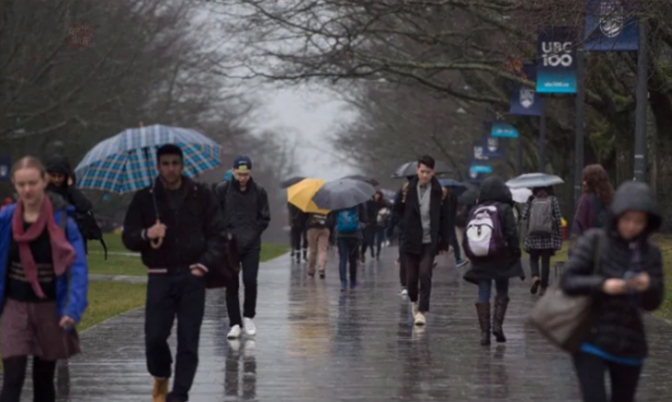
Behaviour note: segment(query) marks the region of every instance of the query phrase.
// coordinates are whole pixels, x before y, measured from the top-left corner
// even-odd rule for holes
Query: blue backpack
[[[348,209],[340,210],[337,215],[336,228],[339,233],[353,233],[359,231],[359,218],[356,207]]]

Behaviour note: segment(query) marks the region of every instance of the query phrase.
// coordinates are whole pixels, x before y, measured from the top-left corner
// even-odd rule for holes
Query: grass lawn
[[[108,260],[105,260],[102,247],[99,242],[89,242],[89,253],[88,257],[89,265],[89,272],[94,274],[121,275],[142,276],[146,275],[146,268],[138,257],[133,256],[115,255],[115,253],[124,253],[128,252],[123,245],[121,240],[121,236],[116,234],[107,234],[104,236],[108,249]],[[267,261],[286,253],[289,251],[289,246],[279,244],[263,243],[261,253],[261,261]]]

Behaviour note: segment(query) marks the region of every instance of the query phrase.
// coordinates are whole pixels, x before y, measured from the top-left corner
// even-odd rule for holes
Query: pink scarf
[[[55,223],[53,205],[50,199],[46,195],[42,204],[38,220],[29,227],[28,231],[24,232],[24,207],[21,201],[17,202],[15,210],[13,215],[12,226],[13,237],[18,246],[21,264],[25,275],[32,287],[34,291],[39,298],[46,298],[38,282],[38,273],[36,264],[30,248],[30,243],[39,237],[46,227],[49,234],[52,252],[53,267],[56,276],[60,276],[73,264],[75,257],[75,250],[68,241],[64,231]]]

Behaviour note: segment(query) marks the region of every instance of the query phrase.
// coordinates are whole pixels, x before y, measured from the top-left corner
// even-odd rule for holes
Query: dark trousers
[[[413,302],[418,302],[418,311],[425,312],[429,311],[429,302],[431,293],[431,289],[433,262],[434,257],[431,248],[431,244],[422,244],[421,254],[404,253],[402,259],[406,260],[407,287],[409,299]]]
[[[243,317],[250,318],[254,318],[256,314],[256,308],[258,281],[258,274],[260,262],[260,249],[254,249],[240,254],[244,292]],[[241,325],[242,321],[240,317],[239,281],[232,281],[232,284],[228,287],[226,291],[227,309],[231,326],[236,325]]]
[[[547,288],[549,283],[550,267],[550,261],[553,251],[551,250],[532,250],[529,253],[530,259],[531,276],[540,278],[542,288]],[[540,274],[539,263],[541,259],[541,276]]]
[[[302,248],[302,238],[304,231],[302,227],[298,226],[292,226],[290,232],[291,240],[292,256],[299,256]]]
[[[347,281],[347,275],[346,270],[349,263],[350,279],[351,283],[356,283],[357,277],[357,267],[359,246],[360,242],[358,238],[344,237],[337,238],[339,258],[339,271],[340,279],[342,283]]]
[[[583,397],[583,402],[633,402],[635,399],[635,395],[641,371],[641,366],[632,366],[619,364],[607,361],[599,357],[590,354],[579,352],[573,359]],[[611,397],[607,399],[607,393],[605,381],[605,372],[609,372],[611,383]]]
[[[172,396],[186,400],[197,369],[200,331],[204,313],[205,301],[205,282],[203,277],[198,277],[186,271],[181,273],[158,275],[149,275],[145,316],[145,340],[147,365],[149,373],[153,376],[159,378],[169,378],[171,374],[172,355],[167,341],[170,335],[174,320],[177,318],[177,349]]]
[[[407,281],[406,264],[406,260],[403,256],[401,250],[401,240],[402,238],[401,233],[398,237],[399,241],[399,271],[400,283],[402,288],[407,288]]]
[[[363,229],[363,239],[361,245],[361,256],[365,256],[367,249],[370,249],[370,253],[372,258],[376,257],[375,256],[375,251],[374,247],[376,231],[376,227],[370,225]]]
[[[451,247],[453,248],[454,256],[456,263],[462,262],[461,261],[461,256],[460,247],[456,232],[456,229],[453,225],[451,233],[450,234],[450,238],[449,242]]]
[[[28,357],[26,356],[17,356],[3,359],[3,365],[4,373],[2,390],[0,394],[0,402],[20,402],[20,398],[25,379]],[[54,378],[56,365],[56,361],[46,361],[34,356],[32,372],[34,395],[33,400],[36,402],[56,402],[56,393],[54,383]]]
[[[375,239],[376,249],[376,256],[379,257],[381,252],[382,245],[386,238],[386,228],[382,226],[378,226],[376,229]]]

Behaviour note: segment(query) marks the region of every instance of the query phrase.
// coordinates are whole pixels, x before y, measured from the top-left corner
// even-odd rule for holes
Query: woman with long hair
[[[79,352],[79,343],[75,327],[87,305],[87,293],[88,285],[86,260],[82,238],[74,221],[67,214],[67,204],[59,195],[46,194],[47,176],[45,168],[37,158],[28,155],[16,162],[11,171],[12,182],[18,194],[18,201],[0,211],[0,341],[0,351],[4,368],[3,384],[0,396],[0,402],[19,402],[25,378],[28,357],[32,356],[32,369],[34,401],[55,402],[54,378],[57,360],[66,359]]]
[[[583,195],[578,200],[572,226],[572,239],[576,238],[591,228],[604,228],[607,222],[609,208],[614,196],[614,190],[610,182],[606,171],[600,164],[593,164],[585,167],[582,176]]]

